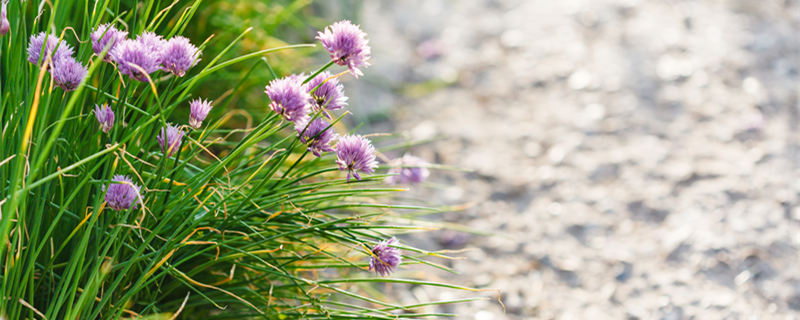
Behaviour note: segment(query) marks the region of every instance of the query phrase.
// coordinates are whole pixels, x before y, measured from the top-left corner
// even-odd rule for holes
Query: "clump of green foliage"
[[[376,276],[367,270],[372,246],[398,233],[422,229],[403,217],[406,213],[437,212],[437,208],[392,204],[390,195],[404,189],[385,185],[386,174],[374,174],[348,182],[337,166],[335,153],[309,158],[306,145],[298,139],[293,124],[266,110],[252,113],[231,107],[232,97],[251,93],[240,86],[255,73],[272,79],[280,76],[265,57],[319,49],[315,44],[247,43],[253,29],[242,25],[240,33],[221,47],[215,38],[202,40],[203,60],[182,78],[159,72],[147,82],[132,81],[92,51],[90,35],[102,22],[120,25],[132,36],[148,31],[170,38],[184,34],[190,24],[197,24],[200,0],[168,2],[121,0],[75,1],[12,1],[6,9],[11,31],[0,39],[0,194],[2,213],[0,228],[0,319],[209,319],[263,318],[268,319],[391,319],[445,316],[423,311],[429,306],[462,301],[425,301],[403,306],[380,294],[380,284],[437,286],[463,290],[468,288],[430,281]],[[27,62],[28,38],[42,31],[75,46],[75,58],[89,68],[86,77],[73,92],[55,86],[47,65]],[[201,129],[187,129],[175,157],[164,153],[155,139],[169,122],[186,124],[189,100],[203,86],[227,85]],[[119,211],[110,209],[105,196],[115,174],[129,176],[141,189],[140,205]],[[398,244],[405,261],[396,275],[405,275],[410,267],[449,269],[428,259],[445,255]],[[99,104],[106,104],[116,112],[115,126],[107,133],[101,131],[93,112]],[[267,97],[253,108],[267,108]],[[302,52],[294,62],[307,63]]]

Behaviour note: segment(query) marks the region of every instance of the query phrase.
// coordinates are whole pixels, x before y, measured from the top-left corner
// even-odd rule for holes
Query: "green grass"
[[[435,286],[471,292],[465,287],[416,279],[379,278],[366,270],[372,244],[396,234],[431,229],[413,224],[415,215],[447,209],[393,204],[392,195],[404,189],[383,185],[384,174],[376,174],[348,183],[330,153],[318,159],[309,155],[289,124],[265,109],[269,100],[261,93],[261,102],[237,97],[253,97],[253,77],[264,82],[280,74],[321,69],[307,64],[306,56],[321,49],[313,43],[290,44],[282,42],[252,44],[254,29],[242,22],[223,32],[221,36],[202,41],[187,32],[198,29],[208,10],[200,0],[168,2],[111,0],[34,2],[12,1],[8,8],[12,32],[0,38],[0,193],[2,213],[0,249],[0,319],[170,319],[174,314],[187,319],[241,319],[392,319],[446,316],[424,310],[442,304],[474,301],[470,298],[399,305],[380,293],[382,286]],[[184,34],[203,46],[202,62],[180,79],[157,72],[151,85],[120,77],[113,66],[92,53],[89,34],[98,24],[116,20],[134,35],[148,29],[164,36]],[[76,48],[76,58],[89,66],[89,75],[76,91],[66,92],[54,86],[47,71],[27,62],[26,49],[29,35],[48,30]],[[188,130],[177,157],[165,157],[154,137],[167,122],[186,124],[188,100],[198,93],[216,94],[215,107],[201,130]],[[143,203],[136,210],[114,211],[104,204],[104,188],[115,174],[127,175],[144,188]],[[413,270],[449,269],[436,260],[449,258],[441,254],[404,246],[405,262],[397,275],[406,277]],[[300,0],[270,9],[276,19],[266,32],[281,30],[281,24],[303,24],[299,10],[309,3]],[[107,134],[102,133],[92,112],[94,105],[108,103],[116,113],[115,127]],[[209,7],[230,5],[220,1],[211,1]],[[293,57],[273,67],[278,57]],[[407,221],[410,226],[388,221]]]

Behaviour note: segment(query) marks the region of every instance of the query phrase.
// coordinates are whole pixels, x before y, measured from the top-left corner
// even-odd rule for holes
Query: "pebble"
[[[465,248],[461,260],[447,260],[460,275],[453,275],[420,265],[409,266],[441,281],[502,291],[510,307],[504,312],[492,290],[484,292],[487,301],[430,308],[466,319],[726,319],[791,318],[800,312],[797,259],[800,254],[800,185],[797,92],[798,78],[796,28],[800,21],[797,1],[650,1],[616,0],[526,1],[510,0],[466,1],[413,0],[365,4],[362,14],[375,53],[363,81],[347,81],[346,87],[354,105],[368,105],[383,113],[388,103],[398,107],[392,125],[414,140],[444,138],[411,149],[416,153],[436,154],[444,165],[472,169],[472,173],[433,169],[429,187],[411,191],[426,203],[469,204],[465,210],[444,213],[441,217],[492,235],[469,234],[467,242],[456,234],[438,232],[428,240],[434,249]],[[445,81],[447,87],[415,98],[397,96],[408,83]],[[423,287],[434,298],[451,289]]]

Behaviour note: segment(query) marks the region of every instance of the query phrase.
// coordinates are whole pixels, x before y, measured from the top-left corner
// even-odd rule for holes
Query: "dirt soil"
[[[439,216],[442,221],[492,233],[491,237],[447,230],[402,240],[436,250],[468,248],[461,260],[442,261],[462,274],[435,273],[441,280],[481,288],[500,288],[506,311],[494,299],[427,310],[456,312],[463,319],[800,319],[800,103],[800,0],[641,1],[627,0],[482,0],[478,1],[408,0],[402,1],[364,1],[360,17],[373,47],[373,64],[363,81],[347,82],[352,104],[390,113],[391,127],[413,139],[441,138],[436,142],[413,148],[412,153],[441,164],[475,170],[471,172],[436,170],[428,183],[413,188],[409,195],[434,203],[468,206]],[[410,303],[420,299],[445,299],[475,295],[444,289],[417,288],[399,295]],[[432,272],[431,268],[411,264],[399,273]]]

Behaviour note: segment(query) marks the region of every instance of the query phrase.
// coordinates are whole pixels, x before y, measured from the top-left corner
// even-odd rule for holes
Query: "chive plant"
[[[450,269],[426,258],[446,256],[400,244],[393,235],[422,228],[398,224],[408,212],[436,212],[436,208],[391,204],[391,194],[404,189],[384,184],[389,174],[381,174],[371,142],[365,137],[346,133],[339,121],[347,115],[338,78],[365,73],[370,55],[365,33],[348,21],[337,22],[318,34],[322,47],[313,43],[282,46],[238,55],[230,49],[248,36],[248,28],[219,52],[206,51],[208,41],[195,45],[181,35],[192,20],[201,3],[110,0],[12,1],[3,10],[10,30],[0,38],[0,206],[3,215],[0,224],[0,319],[97,319],[254,318],[277,319],[390,319],[446,316],[426,311],[429,306],[473,300],[425,301],[403,306],[380,292],[389,287],[436,286],[459,290],[473,290],[465,287],[401,277],[418,268]],[[196,95],[197,86],[215,82],[215,75],[230,66],[248,61],[262,61],[243,74],[267,71],[274,80],[267,86],[260,115],[254,115],[252,126],[234,127],[230,120],[240,114],[213,98]],[[325,49],[332,59],[319,67],[297,66],[298,74],[276,75],[263,57],[273,53]],[[246,94],[236,84],[232,83],[228,95]]]

